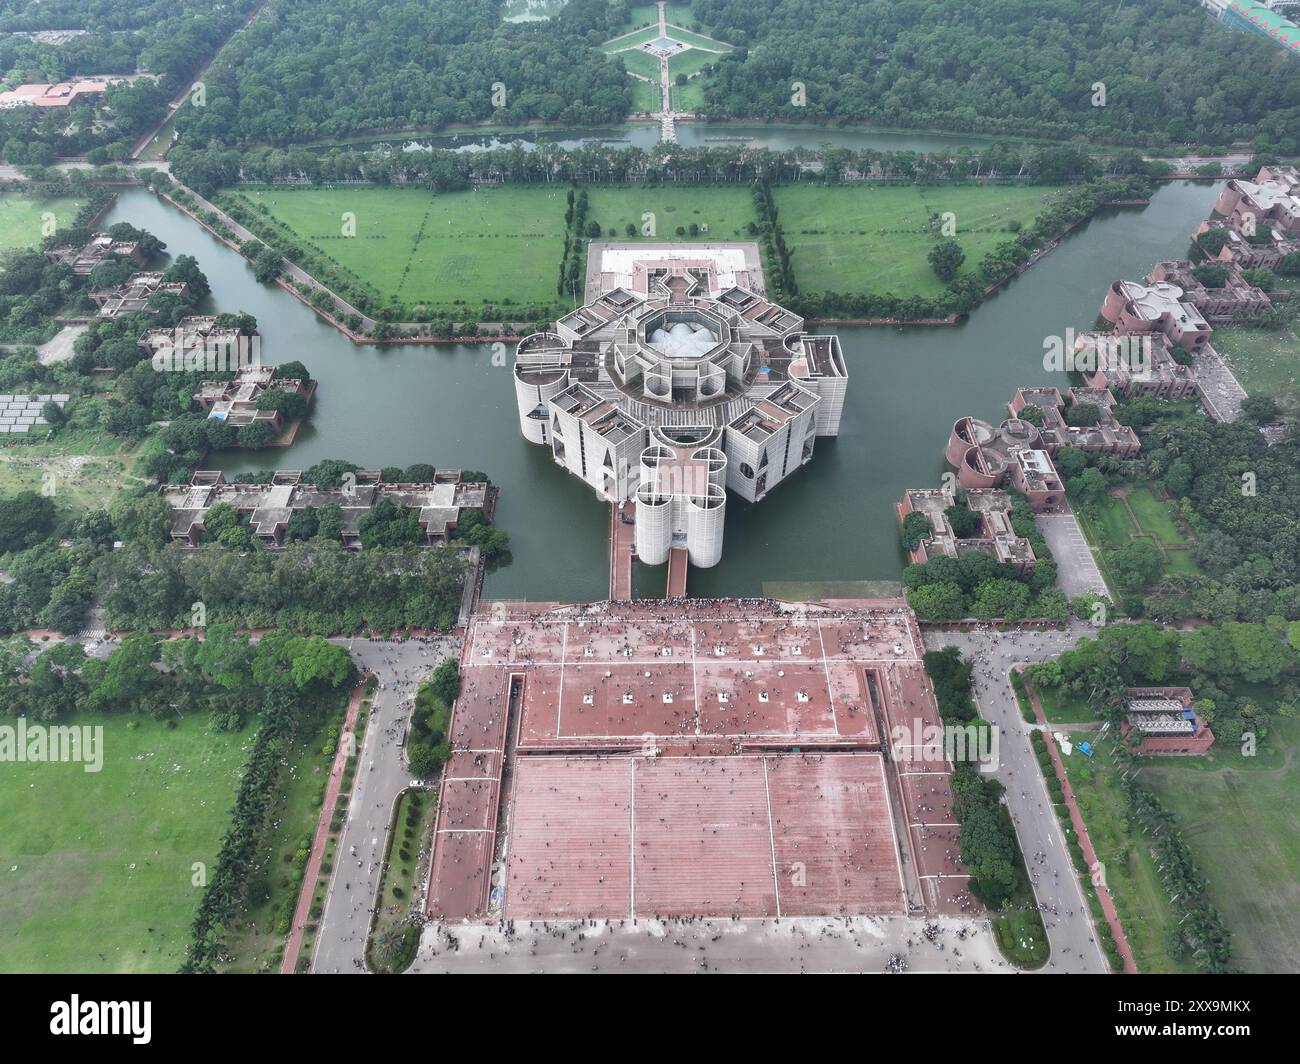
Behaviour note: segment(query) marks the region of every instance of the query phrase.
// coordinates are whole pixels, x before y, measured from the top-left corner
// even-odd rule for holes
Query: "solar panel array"
[[[49,424],[40,413],[47,402],[53,401],[61,408],[69,401],[70,396],[66,394],[44,394],[35,396],[19,395],[0,395],[0,434],[26,434],[41,426]]]

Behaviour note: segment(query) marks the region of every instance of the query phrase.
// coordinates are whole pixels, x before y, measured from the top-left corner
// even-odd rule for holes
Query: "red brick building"
[[[1121,727],[1121,735],[1138,754],[1158,756],[1201,756],[1213,746],[1215,738],[1210,728],[1196,715],[1191,689],[1178,687],[1126,688],[1127,716]]]

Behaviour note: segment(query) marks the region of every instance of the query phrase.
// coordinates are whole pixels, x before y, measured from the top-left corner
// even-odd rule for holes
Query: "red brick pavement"
[[[316,887],[349,752],[361,703],[365,695],[366,683],[364,678],[353,691],[347,709],[344,724],[340,734],[325,797],[323,801],[292,924],[280,970],[280,974],[292,974],[295,970]]]
[[[1057,778],[1061,784],[1072,825],[1090,868],[1095,867],[1099,862],[1062,761],[1061,756],[1039,699],[1031,684],[1026,683],[1025,688],[1039,724],[1043,725],[1048,748]],[[1123,961],[1124,974],[1137,974],[1138,969],[1108,887],[1103,884],[1098,887],[1097,892],[1103,912],[1111,929],[1114,940]]]

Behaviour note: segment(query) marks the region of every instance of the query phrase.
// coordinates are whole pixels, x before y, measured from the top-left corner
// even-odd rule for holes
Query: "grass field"
[[[650,79],[658,84],[660,68],[658,59],[646,52],[638,49],[627,49],[617,53],[621,59],[626,70]]]
[[[658,9],[655,3],[643,3],[631,5],[628,17],[623,26],[623,33],[635,28],[658,25]],[[689,2],[680,2],[680,0],[670,0],[665,5],[666,23],[683,28],[697,24]]]
[[[1177,923],[1142,834],[1129,824],[1128,807],[1119,786],[1119,777],[1111,757],[1111,743],[1106,741],[1092,760],[1076,753],[1062,759],[1099,861],[1104,865],[1106,879],[1139,970],[1145,973],[1180,972],[1193,970],[1188,963],[1171,958],[1165,948],[1166,936]]]
[[[1246,391],[1252,395],[1279,397],[1285,394],[1300,396],[1300,339],[1291,323],[1285,323],[1275,328],[1239,326],[1220,326],[1215,328],[1212,343],[1216,350],[1223,356]]]
[[[659,35],[657,21],[633,32],[627,32],[604,43],[600,47],[607,55],[633,48],[656,39]]]
[[[648,211],[655,216],[656,241],[678,240],[675,231],[679,225],[688,232],[691,222],[701,226],[698,241],[747,239],[745,226],[756,219],[749,189],[742,187],[697,186],[628,187],[599,186],[589,188],[589,219],[598,221],[606,232],[613,227],[619,240],[627,239],[624,228],[630,223],[635,225],[639,236],[643,224],[642,215]],[[709,232],[702,232],[706,224]]]
[[[145,443],[128,441],[99,432],[64,429],[57,437],[40,443],[0,447],[0,499],[25,490],[35,491],[52,490],[56,507],[73,511],[107,509],[113,497],[134,476],[131,471]]]
[[[706,75],[689,79],[685,85],[676,85],[675,80],[670,85],[670,102],[674,111],[692,112],[698,110],[703,104],[703,99]]]
[[[1035,686],[1034,690],[1037,694],[1047,720],[1055,724],[1076,724],[1096,722],[1096,714],[1085,698],[1064,694],[1057,688],[1042,688]]]
[[[732,46],[673,23],[674,9],[670,7],[667,12],[668,23],[666,35],[689,48],[668,58],[671,105],[675,111],[694,111],[702,105],[706,76],[692,76],[686,85],[678,86],[675,81],[680,74],[697,75],[707,66],[716,62],[723,55],[732,50]],[[608,55],[619,55],[630,73],[653,79],[655,88],[653,100],[644,82],[638,82],[634,95],[634,108],[637,112],[658,110],[662,103],[658,91],[660,65],[657,57],[641,50],[639,46],[657,39],[659,35],[656,7],[651,5],[634,8],[625,33],[605,43],[600,49]],[[689,15],[689,7],[677,7],[677,13],[684,18]]]
[[[0,196],[0,251],[36,246],[42,239],[56,228],[71,226],[84,201],[65,197],[49,198],[26,194],[7,193]]]
[[[936,296],[945,289],[927,261],[928,252],[939,237],[931,217],[952,211],[956,219],[955,238],[967,254],[963,272],[973,272],[987,251],[1015,234],[1007,227],[1015,221],[1027,226],[1058,190],[1041,186],[909,186],[863,187],[802,185],[776,187],[774,194],[800,289],[809,293],[822,291],[892,293],[898,296]]]
[[[660,87],[657,82],[652,84],[631,78],[632,90],[632,103],[633,113],[653,114],[660,110],[662,103]]]
[[[253,737],[252,726],[237,734],[210,732],[206,718],[193,717],[170,729],[145,717],[101,716],[62,722],[103,724],[103,771],[87,774],[79,764],[6,764],[0,777],[0,969],[6,972],[62,972],[121,973],[174,971],[182,960],[201,887],[192,884],[195,862],[213,865]]]
[[[1245,759],[1236,751],[1216,748],[1205,758],[1163,759],[1143,769],[1142,781],[1154,790],[1168,810],[1181,818],[1181,833],[1209,882],[1210,896],[1233,932],[1232,965],[1250,972],[1294,972],[1300,951],[1300,825],[1294,812],[1300,800],[1300,769],[1295,760],[1300,744],[1300,718],[1274,716],[1274,730],[1267,742],[1272,753]]]
[[[488,302],[551,303],[555,300],[555,275],[562,252],[566,187],[508,186],[434,195],[417,189],[365,188],[250,191],[234,194],[256,208],[263,206],[299,238],[387,296],[433,308]],[[355,215],[356,236],[342,237],[343,217],[348,211]]]
[[[1090,542],[1099,547],[1098,562],[1111,586],[1115,586],[1108,562],[1108,553],[1138,537],[1150,538],[1160,549],[1165,559],[1165,573],[1193,575],[1200,571],[1187,550],[1189,542],[1170,501],[1158,497],[1150,487],[1139,486],[1117,494],[1110,494],[1100,507],[1080,508],[1076,510],[1081,526]]]

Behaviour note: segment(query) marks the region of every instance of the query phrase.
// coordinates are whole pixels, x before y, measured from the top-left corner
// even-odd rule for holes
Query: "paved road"
[[[1087,592],[1112,598],[1092,552],[1087,543],[1073,512],[1036,514],[1035,523],[1047,542],[1058,568],[1057,584],[1071,600]]]
[[[1029,738],[1036,726],[1024,722],[1007,676],[1013,664],[1043,661],[1073,647],[1077,640],[1094,632],[1093,628],[1079,624],[1064,632],[925,632],[928,650],[954,644],[975,661],[974,695],[981,714],[1001,729],[997,777],[1007,790],[1005,796],[1034,885],[1035,893],[1043,913],[1053,955],[1046,972],[1106,972],[1110,970],[1100,949],[1070,857]]]
[[[884,972],[891,956],[903,956],[909,972],[1011,972],[1010,966],[1000,958],[987,921],[951,918],[928,921],[934,938],[924,935],[927,922],[903,917],[846,919],[704,919],[689,921],[626,920],[561,922],[516,921],[510,936],[498,925],[427,926],[411,973],[546,972],[662,973],[667,972],[779,973]]]
[[[359,668],[374,673],[382,685],[376,692],[365,733],[347,817],[336,852],[335,869],[316,939],[312,970],[319,972],[353,972],[363,960],[366,934],[377,888],[388,822],[396,797],[411,781],[399,743],[405,731],[417,686],[444,658],[459,654],[459,640],[444,636],[429,642],[352,639],[330,640],[348,648]]]
[[[1214,348],[1207,344],[1202,350],[1193,354],[1193,364],[1201,391],[1204,405],[1215,419],[1222,421],[1233,421],[1239,416],[1241,403],[1247,396],[1247,392],[1236,378],[1228,364]]]

